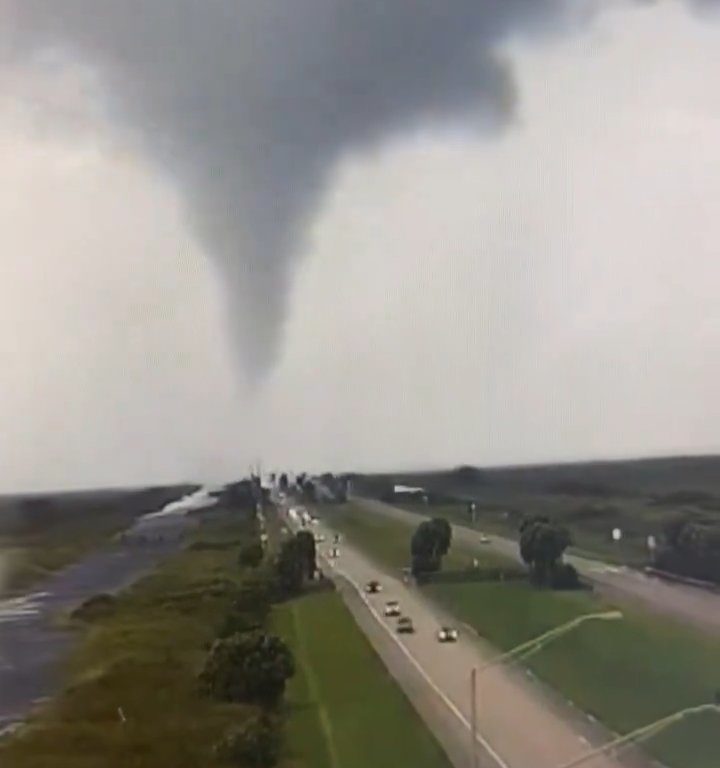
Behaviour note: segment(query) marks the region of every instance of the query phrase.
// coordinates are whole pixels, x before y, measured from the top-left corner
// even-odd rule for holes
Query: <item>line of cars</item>
[[[396,631],[399,634],[413,634],[415,630],[411,617],[402,614],[399,601],[394,599],[386,601],[383,610],[383,615],[387,618],[397,618]],[[441,626],[438,630],[436,635],[438,642],[444,643],[457,641],[458,637],[458,631],[454,627],[446,626]],[[374,579],[367,582],[365,586],[365,590],[367,594],[379,594],[382,590],[382,586],[379,581]]]

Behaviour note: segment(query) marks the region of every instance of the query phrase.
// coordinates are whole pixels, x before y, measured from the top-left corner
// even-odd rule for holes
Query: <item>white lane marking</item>
[[[39,592],[17,597],[0,600],[0,623],[7,623],[19,620],[36,615],[40,612],[41,602],[47,594]]]
[[[460,721],[467,730],[471,731],[471,725],[462,713],[438,686],[432,680],[420,664],[396,636],[369,602],[359,585],[344,571],[336,567],[334,571],[347,580],[357,592],[363,602],[388,635],[408,659],[443,702]],[[477,733],[475,737],[501,768],[511,768],[500,756],[481,734]]]

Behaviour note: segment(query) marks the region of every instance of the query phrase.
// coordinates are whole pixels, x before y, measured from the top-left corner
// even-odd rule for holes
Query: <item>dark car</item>
[[[382,589],[380,583],[376,580],[372,580],[367,583],[365,588],[366,592],[370,594],[374,594],[379,593]]]
[[[399,619],[397,625],[397,633],[404,633],[411,634],[415,632],[414,626],[411,618],[404,616]]]

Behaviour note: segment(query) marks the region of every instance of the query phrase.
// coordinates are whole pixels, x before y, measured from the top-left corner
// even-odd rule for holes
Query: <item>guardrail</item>
[[[720,592],[720,584],[705,581],[662,570],[647,565],[644,569],[645,573],[670,581],[696,587],[715,592]]]

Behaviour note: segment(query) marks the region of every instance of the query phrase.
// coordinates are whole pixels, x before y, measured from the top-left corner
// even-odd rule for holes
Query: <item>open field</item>
[[[38,713],[19,734],[0,747],[0,764],[14,768],[89,768],[136,767],[208,768],[221,765],[212,755],[212,747],[223,731],[243,717],[246,706],[219,704],[198,694],[196,675],[212,638],[232,599],[232,585],[242,577],[237,564],[238,541],[244,530],[237,522],[228,527],[203,527],[200,537],[206,541],[214,529],[212,548],[191,548],[170,559],[156,571],[119,596],[107,614],[77,628],[83,633],[67,667],[67,687],[52,703]],[[123,724],[117,707],[121,707],[127,721]]]
[[[422,487],[430,493],[430,506],[410,504],[406,506],[469,523],[464,502],[473,498],[477,505],[477,527],[501,534],[514,536],[524,515],[545,514],[570,528],[577,551],[603,557],[607,561],[641,565],[651,561],[646,539],[651,534],[661,544],[665,525],[681,513],[705,525],[720,527],[720,457],[680,457],[646,460],[481,469],[470,467],[436,471],[353,476],[355,491],[379,498],[385,496],[395,483]],[[612,541],[611,532],[616,526],[623,530],[623,538],[619,545]]]
[[[379,515],[365,513],[357,506],[351,502],[346,504],[336,505],[322,505],[317,507],[317,512],[331,526],[345,536],[374,559],[383,567],[395,570],[408,566],[410,559],[409,546],[413,528]],[[494,552],[480,548],[473,548],[454,543],[443,560],[443,570],[463,570],[471,566],[473,558],[477,558],[482,566],[510,566],[513,562]]]
[[[191,490],[191,486],[73,493],[27,497],[5,497],[0,500],[0,561],[0,595],[26,588],[50,573],[80,559],[90,552],[110,542],[114,534],[130,526],[137,517],[147,512],[154,511]]]
[[[288,734],[291,765],[306,768],[392,768],[403,766],[418,768],[450,768],[447,759],[394,681],[389,675],[354,621],[339,595],[332,591],[310,595],[276,607],[274,615],[274,627],[289,642],[296,657],[299,669],[288,690],[289,713]]]
[[[546,682],[581,708],[618,732],[625,732],[683,707],[711,701],[720,683],[714,671],[720,669],[720,640],[703,635],[674,622],[623,606],[626,617],[622,622],[606,624],[592,623],[555,643],[529,662],[529,666]],[[423,588],[423,592],[470,625],[497,648],[506,649],[579,615],[608,607],[590,593],[559,593],[536,589],[524,583],[435,584]],[[720,763],[720,725],[715,718],[687,722],[652,741],[650,751],[673,768],[716,768]],[[378,559],[390,557],[409,536],[412,528],[396,520],[360,513],[349,527],[355,534],[354,542]],[[345,517],[353,517],[352,507],[348,504]],[[387,541],[395,542],[391,552]]]

